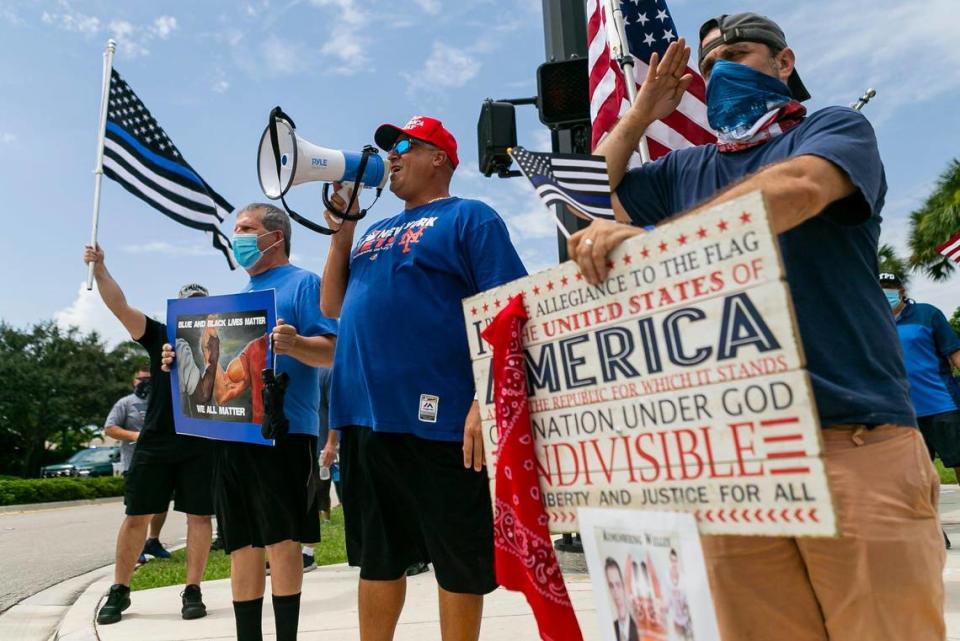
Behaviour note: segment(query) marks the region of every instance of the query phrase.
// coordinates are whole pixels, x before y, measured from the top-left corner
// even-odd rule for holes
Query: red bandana
[[[522,328],[528,319],[521,294],[513,298],[482,333],[483,338],[493,346],[493,368],[498,439],[495,494],[494,527],[496,580],[504,588],[523,592],[533,611],[542,641],[582,641],[582,635],[567,592],[547,527],[548,520],[542,505],[528,406],[526,372],[522,340]]]
[[[779,108],[775,113],[766,115],[754,126],[757,130],[752,136],[744,140],[736,141],[732,140],[724,141],[722,135],[718,135],[717,149],[723,153],[740,151],[760,145],[800,124],[806,113],[806,109],[798,100],[792,100]]]

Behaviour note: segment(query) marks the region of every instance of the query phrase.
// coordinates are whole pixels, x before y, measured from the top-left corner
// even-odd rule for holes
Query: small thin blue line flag
[[[605,158],[601,156],[532,152],[518,146],[510,149],[509,153],[516,160],[521,171],[532,183],[539,197],[548,208],[558,203],[567,205],[573,212],[589,219],[599,218],[613,220],[614,216],[611,201],[611,194]]]
[[[107,118],[104,141],[103,173],[122,185],[125,189],[179,223],[211,234],[213,246],[223,253],[231,270],[237,269],[230,242],[218,226],[234,208],[195,172],[138,97],[115,69],[111,71]]]

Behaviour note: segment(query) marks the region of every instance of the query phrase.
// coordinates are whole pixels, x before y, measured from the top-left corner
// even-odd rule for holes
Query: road
[[[48,509],[40,508],[25,512],[0,513],[0,613],[23,599],[61,581],[113,563],[116,532],[123,518],[123,504],[118,501]],[[183,515],[172,511],[161,533],[161,540],[168,546],[180,543],[186,535],[186,521]]]

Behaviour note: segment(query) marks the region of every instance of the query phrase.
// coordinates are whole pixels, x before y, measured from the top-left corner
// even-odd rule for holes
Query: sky
[[[257,146],[270,109],[279,104],[297,122],[299,135],[324,147],[358,150],[372,141],[374,128],[385,121],[402,125],[413,114],[438,116],[459,140],[461,163],[450,190],[454,195],[483,199],[500,212],[529,271],[538,271],[558,261],[554,223],[523,180],[482,177],[477,168],[476,122],[483,99],[528,97],[536,93],[536,67],[545,60],[541,0],[272,0],[132,3],[102,0],[0,0],[0,189],[2,208],[0,320],[18,327],[49,319],[99,332],[112,344],[126,337],[94,292],[85,292],[82,248],[90,236],[102,55],[108,37],[119,41],[114,65],[203,178],[235,206],[262,200],[255,169]],[[830,2],[675,0],[668,2],[680,34],[695,42],[700,22],[717,14],[759,9],[779,22],[797,56],[797,67],[813,97],[807,109],[850,103],[872,86],[878,95],[864,110],[876,129],[889,185],[881,240],[906,253],[909,213],[920,206],[951,159],[960,156],[960,133],[955,112],[960,99],[960,50],[955,41],[960,24],[955,0],[834,0]],[[203,234],[176,224],[105,178],[98,235],[110,269],[133,305],[162,319],[166,301],[186,282],[201,281],[214,293],[234,293],[247,282],[244,271],[231,272]],[[328,239],[294,224],[293,261],[306,269],[322,272]],[[909,291],[915,299],[936,304],[949,315],[960,303],[956,279],[937,285],[916,276]],[[550,137],[532,107],[517,107],[519,145],[547,151]],[[319,184],[296,187],[287,200],[293,208],[319,220],[322,214]],[[399,212],[403,205],[387,191],[359,227]],[[230,235],[232,216],[222,226]]]

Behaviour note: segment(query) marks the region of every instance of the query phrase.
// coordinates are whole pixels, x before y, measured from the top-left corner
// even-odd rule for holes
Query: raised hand
[[[649,123],[667,117],[677,108],[684,93],[694,78],[686,70],[690,55],[690,48],[686,47],[684,37],[670,44],[662,59],[655,52],[651,58],[647,74],[639,90],[636,101],[631,109],[642,114],[643,120]]]

